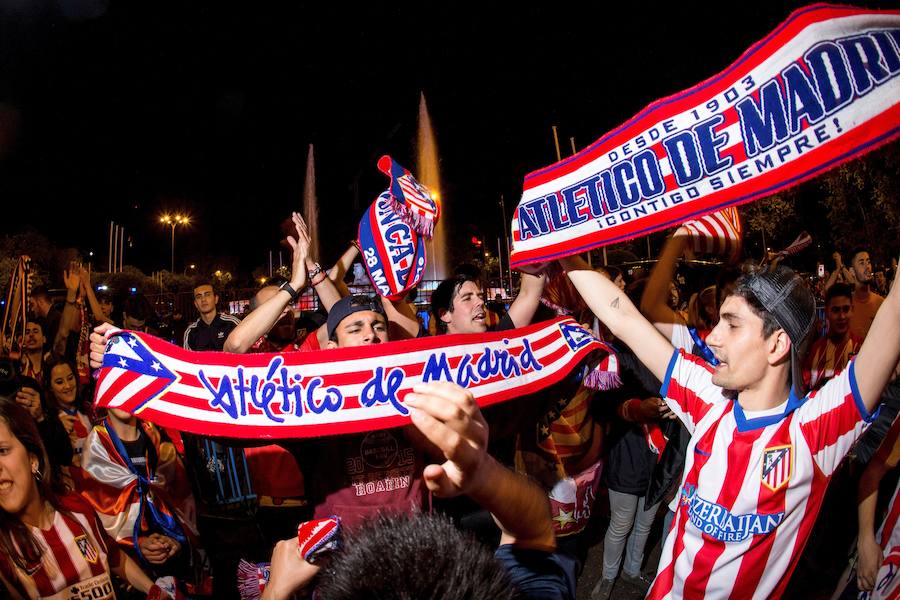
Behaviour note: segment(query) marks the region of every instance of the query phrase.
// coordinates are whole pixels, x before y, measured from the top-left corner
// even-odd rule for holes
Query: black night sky
[[[169,266],[169,231],[157,222],[163,209],[190,211],[196,225],[177,234],[176,271],[192,261],[211,272],[216,258],[233,257],[245,272],[263,263],[279,241],[279,222],[301,205],[307,146],[314,143],[325,260],[333,260],[354,234],[361,212],[386,185],[374,162],[386,152],[415,172],[414,144],[420,90],[425,93],[438,137],[444,200],[456,239],[478,232],[493,240],[501,230],[498,196],[504,194],[509,215],[519,197],[524,174],[555,161],[550,125],[558,125],[565,155],[572,135],[579,150],[660,97],[680,91],[722,70],[802,3],[619,3],[541,3],[540,8],[521,3],[235,3],[174,1],[2,0],[0,4],[0,193],[5,211],[0,235],[32,225],[62,246],[70,245],[105,256],[109,220],[124,223],[134,243],[125,260],[148,272]],[[883,1],[870,7],[897,6]]]

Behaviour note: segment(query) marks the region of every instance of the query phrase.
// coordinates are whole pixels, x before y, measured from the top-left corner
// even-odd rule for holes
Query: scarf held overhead
[[[725,208],[761,198],[810,178],[894,139],[900,130],[900,11],[874,11],[820,4],[797,10],[770,35],[753,46],[725,71],[688,90],[654,102],[635,117],[574,156],[525,176],[523,194],[512,221],[513,249],[511,260],[513,268],[552,260],[643,235]]]
[[[119,332],[108,341],[96,389],[97,405],[124,410],[156,425],[203,435],[243,438],[280,438],[309,437],[370,431],[409,424],[408,410],[402,400],[419,382],[452,381],[471,391],[482,407],[535,392],[562,380],[593,350],[604,350],[600,342],[569,317],[514,330],[476,335],[448,335],[360,347],[301,353],[239,355],[188,351],[141,332]]]

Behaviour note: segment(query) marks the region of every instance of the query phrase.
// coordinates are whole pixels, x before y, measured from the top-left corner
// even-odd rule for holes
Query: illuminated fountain
[[[442,201],[440,193],[440,182],[437,147],[435,138],[425,100],[424,93],[420,96],[417,143],[417,169],[415,173],[417,180],[426,186],[432,193],[433,197],[441,209],[441,215],[435,228],[433,238],[427,242],[428,264],[425,275],[426,279],[443,279],[448,276],[449,271],[447,263],[447,238],[448,220],[446,211],[447,207]]]
[[[312,143],[309,146],[304,187],[302,216],[307,225],[310,238],[310,256],[320,258],[321,252],[318,230],[318,213],[315,180],[314,148]]]

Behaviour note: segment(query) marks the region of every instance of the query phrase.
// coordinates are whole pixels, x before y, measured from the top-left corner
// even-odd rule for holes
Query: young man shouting
[[[720,362],[715,368],[671,346],[613,283],[593,271],[579,258],[561,260],[572,281],[597,316],[631,349],[663,383],[661,395],[691,433],[677,511],[648,598],[688,597],[693,598],[776,597],[782,594],[816,517],[830,476],[863,430],[900,355],[900,293],[894,288],[875,318],[869,337],[847,369],[815,393],[805,396],[801,370],[802,350],[814,321],[814,300],[800,278],[784,267],[742,278],[720,307],[720,320],[706,340]]]

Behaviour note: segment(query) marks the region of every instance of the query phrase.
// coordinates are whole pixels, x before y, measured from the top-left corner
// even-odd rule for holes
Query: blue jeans
[[[603,566],[602,577],[610,581],[617,577],[624,548],[625,558],[622,568],[623,573],[631,577],[636,577],[640,575],[644,549],[651,526],[655,519],[657,505],[645,509],[643,496],[621,493],[610,489],[608,492],[611,512],[610,523],[604,538]]]

